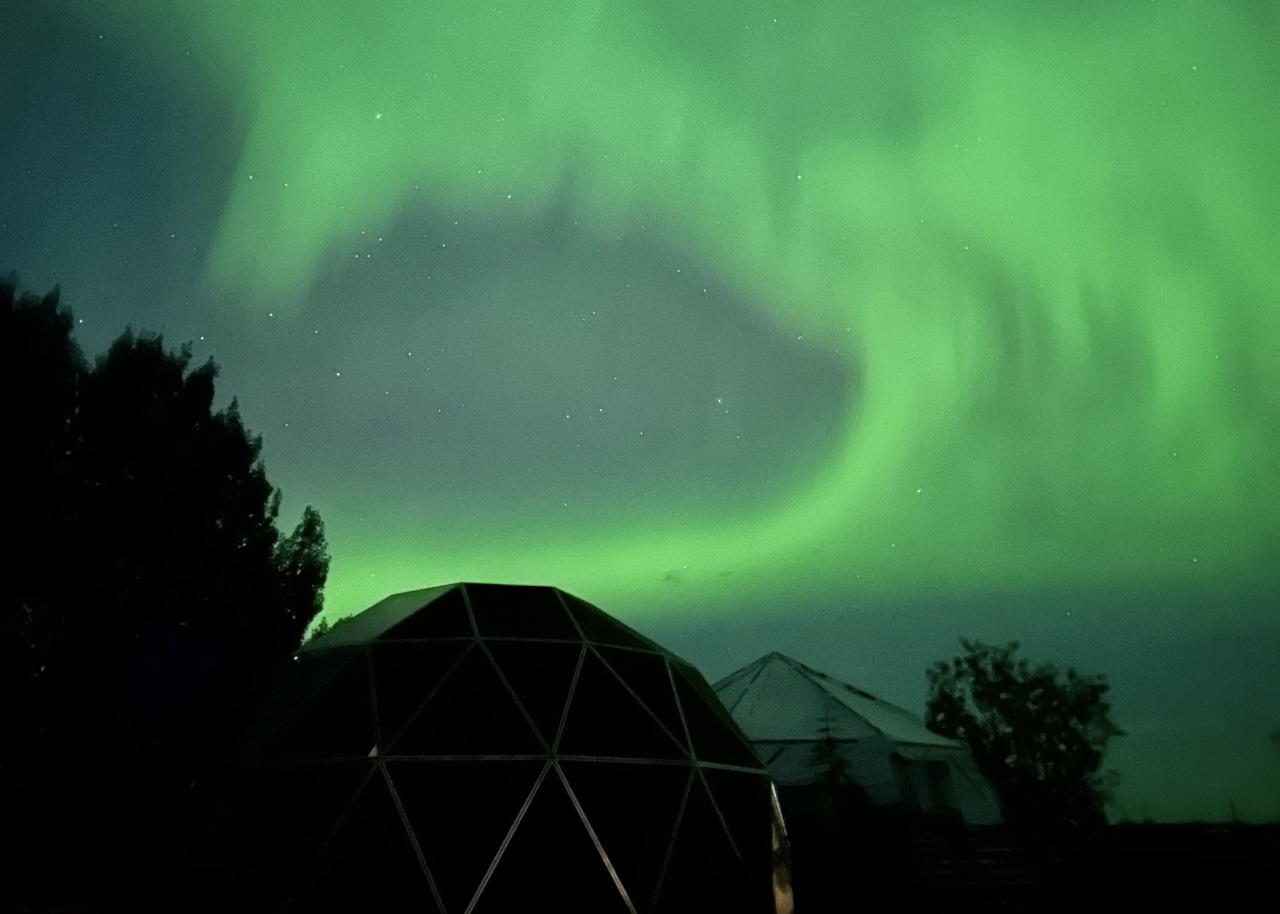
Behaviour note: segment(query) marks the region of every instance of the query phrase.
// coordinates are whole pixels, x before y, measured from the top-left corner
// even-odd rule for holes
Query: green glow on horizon
[[[394,591],[461,579],[553,582],[611,606],[658,601],[666,571],[682,568],[686,596],[858,578],[866,587],[993,587],[1251,573],[1280,552],[1280,141],[1280,19],[1267,7],[1216,0],[1152,3],[741,3],[575,0],[497,7],[463,2],[264,4],[255,0],[193,1],[137,5],[143,46],[179,30],[214,55],[208,78],[234,95],[248,131],[209,267],[211,283],[296,302],[332,248],[423,201],[462,203],[488,219],[520,218],[548,202],[571,173],[581,219],[602,234],[647,217],[762,299],[780,331],[859,358],[862,382],[839,449],[815,477],[684,529],[659,505],[648,525],[519,518],[464,539],[436,540],[422,524],[390,519],[380,538],[350,537],[318,492],[336,557],[326,603],[340,616]]]

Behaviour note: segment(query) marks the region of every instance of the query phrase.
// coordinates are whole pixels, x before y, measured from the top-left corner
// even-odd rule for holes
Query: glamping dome
[[[832,764],[838,765],[843,779],[863,793],[871,805],[931,816],[958,817],[968,824],[992,824],[1001,821],[998,803],[965,744],[931,732],[918,717],[861,689],[838,680],[774,651],[715,683],[716,694],[751,741],[779,788],[801,788],[823,782]]]
[[[696,669],[587,603],[551,587],[460,584],[392,596],[304,646],[281,676],[249,744],[246,808],[251,811],[252,892],[270,910],[396,910],[459,914],[539,909],[602,912],[718,910],[773,911],[771,790],[766,770]]]

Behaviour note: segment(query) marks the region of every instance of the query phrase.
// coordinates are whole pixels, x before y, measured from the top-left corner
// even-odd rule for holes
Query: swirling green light
[[[1280,189],[1280,66],[1273,53],[1280,20],[1256,4],[1222,2],[1049,4],[877,3],[636,3],[572,0],[506,6],[453,1],[284,4],[137,3],[128,23],[146,47],[173,43],[174,29],[206,59],[208,77],[236,97],[247,132],[209,267],[211,282],[299,302],[328,250],[422,201],[461,203],[494,220],[542,208],[572,171],[580,220],[605,234],[644,214],[763,300],[779,329],[855,358],[860,385],[838,450],[813,479],[747,503],[739,514],[687,530],[665,520],[613,529],[527,517],[459,541],[436,541],[406,521],[374,539],[344,538],[340,517],[329,522],[336,555],[328,605],[344,612],[393,590],[453,579],[552,581],[609,603],[653,598],[667,570],[681,568],[688,598],[805,581],[821,585],[856,579],[876,588],[1014,585],[1248,573],[1280,553]]]

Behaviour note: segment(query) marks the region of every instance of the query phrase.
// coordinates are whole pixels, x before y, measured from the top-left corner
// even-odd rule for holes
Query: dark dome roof
[[[557,910],[670,911],[704,908],[763,912],[773,910],[770,788],[767,773],[700,673],[686,662],[587,603],[551,587],[460,584],[393,596],[303,647],[280,677],[247,746],[259,886],[279,906],[311,911],[349,904],[447,912],[510,911],[548,905]]]

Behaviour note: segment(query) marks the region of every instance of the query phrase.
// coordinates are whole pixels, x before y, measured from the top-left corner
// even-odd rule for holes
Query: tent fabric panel
[[[954,745],[953,741],[930,732],[916,716],[901,708],[878,698],[866,691],[822,673],[781,655],[777,655],[774,665],[781,664],[787,666],[825,692],[834,700],[853,713],[870,728],[895,740],[923,745]]]
[[[851,781],[863,789],[874,803],[884,806],[907,802],[927,812],[958,811],[967,824],[997,824],[1002,821],[998,801],[968,755],[952,752],[919,758],[903,756],[886,740],[881,739],[836,745],[835,750],[847,766],[846,773]],[[822,782],[827,771],[814,758],[821,744],[814,742],[756,743],[757,751],[766,762],[772,779],[781,787],[807,786]],[[945,766],[947,782],[941,803],[936,800],[937,788],[931,785],[927,772],[930,765]]]
[[[733,711],[734,718],[750,739],[770,741],[815,739],[821,734],[839,740],[857,740],[871,735],[877,731],[802,671],[782,662],[773,662],[764,667],[755,678],[750,689],[740,697]]]
[[[738,671],[752,674],[748,677],[734,673],[717,683],[716,692],[751,739],[785,740],[811,738],[821,732],[836,739],[861,739],[873,732],[882,733],[894,740],[920,745],[957,746],[955,742],[930,731],[913,715],[862,690],[821,673],[775,652]]]
[[[843,764],[847,778],[863,789],[875,803],[892,804],[900,801],[901,795],[898,779],[890,760],[892,747],[879,735],[861,741],[837,743],[826,749],[820,741],[757,744],[757,751],[767,762],[770,776],[779,786],[790,787],[818,784],[828,777],[828,771],[822,760],[823,752],[833,752]]]
[[[892,743],[882,735],[878,734],[867,739],[841,745],[840,754],[849,764],[849,773],[852,780],[860,786],[876,804],[891,805],[903,801],[902,785],[899,774],[894,768]]]
[[[932,732],[917,718],[905,710],[882,700],[871,697],[852,687],[835,680],[819,681],[820,686],[837,701],[858,716],[874,729],[895,741],[943,747],[953,747],[957,744],[948,738]]]
[[[950,759],[948,763],[959,809],[966,823],[973,825],[989,825],[1002,823],[1003,819],[999,802],[992,788],[979,772],[971,756],[967,754]]]
[[[727,710],[732,714],[741,697],[749,692],[756,678],[765,667],[772,655],[766,656],[730,674],[712,686]]]
[[[816,744],[810,743],[786,743],[756,742],[755,747],[757,752],[766,765],[771,778],[781,786],[797,786],[811,783],[817,780],[811,756]]]
[[[945,761],[969,755],[969,750],[963,744],[950,742],[946,745],[941,746],[929,745],[914,745],[895,741],[894,746],[897,753],[905,758],[920,762]]]
[[[952,782],[950,769],[946,762],[940,760],[918,761],[905,759],[899,756],[895,758],[902,797],[912,808],[928,814],[937,814],[958,809],[958,802]]]

